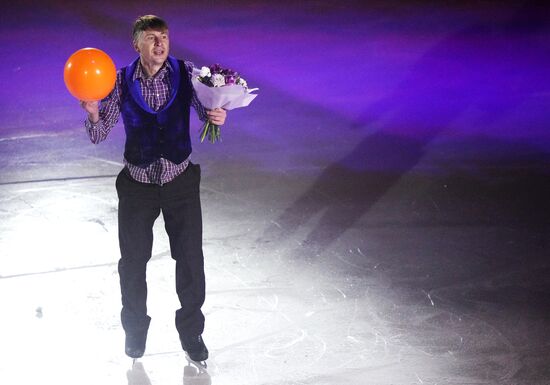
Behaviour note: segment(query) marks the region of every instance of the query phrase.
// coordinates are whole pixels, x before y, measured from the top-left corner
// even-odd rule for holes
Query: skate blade
[[[207,369],[207,365],[206,361],[196,361],[191,359],[187,353],[186,352],[185,356],[189,364],[193,364],[200,372],[205,372]]]

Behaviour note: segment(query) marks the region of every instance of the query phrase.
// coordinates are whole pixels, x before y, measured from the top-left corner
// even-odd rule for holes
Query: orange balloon
[[[67,61],[64,68],[64,81],[67,88],[72,95],[79,100],[88,101],[94,101],[103,99],[111,92],[114,87],[116,79],[116,68],[112,60],[104,51],[94,48],[83,48],[72,54]]]

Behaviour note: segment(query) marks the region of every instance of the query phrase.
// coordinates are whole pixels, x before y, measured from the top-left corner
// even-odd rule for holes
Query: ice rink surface
[[[465,384],[550,385],[550,179],[550,107],[550,52],[548,14],[543,2],[483,2],[476,4],[427,2],[291,1],[177,2],[22,2],[3,7],[0,26],[4,38],[0,101],[0,383],[14,385],[44,384],[161,385],[461,385]],[[135,366],[124,354],[124,334],[119,321],[120,299],[118,280],[117,200],[114,181],[122,166],[124,135],[120,122],[104,144],[91,145],[83,129],[84,112],[63,85],[63,65],[72,52],[89,45],[105,50],[121,68],[134,58],[129,35],[135,16],[151,13],[164,17],[170,25],[171,53],[201,66],[218,63],[238,70],[261,95],[247,108],[229,112],[220,144],[198,143],[200,123],[192,116],[193,162],[201,164],[205,259],[207,282],[205,339],[210,351],[207,373],[187,364],[173,323],[179,303],[175,293],[174,266],[161,216],[156,222],[153,257],[148,266],[150,331],[145,355]]]

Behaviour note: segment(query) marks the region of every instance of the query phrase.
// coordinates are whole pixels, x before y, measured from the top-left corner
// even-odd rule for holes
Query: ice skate
[[[181,344],[184,351],[185,351],[188,362],[193,364],[200,370],[205,370],[207,367],[206,361],[209,353],[201,335],[193,337],[180,337]]]
[[[205,373],[207,369],[207,363],[205,360],[201,361],[196,361],[192,359],[191,358],[187,352],[185,352],[185,356],[188,362],[188,364],[193,366],[197,368],[195,369],[198,369],[199,373]]]
[[[133,363],[135,363],[137,359],[142,357],[144,353],[146,344],[147,334],[147,329],[143,332],[130,332],[126,333],[125,344],[125,353],[128,357],[133,358]]]

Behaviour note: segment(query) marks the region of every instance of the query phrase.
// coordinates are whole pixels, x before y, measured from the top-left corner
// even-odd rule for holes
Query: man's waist
[[[141,167],[133,164],[124,158],[125,167],[130,177],[134,180],[141,183],[150,184],[163,185],[170,182],[185,171],[189,164],[189,158],[185,159],[183,162],[176,164],[165,158],[161,158],[156,160],[145,167]]]

